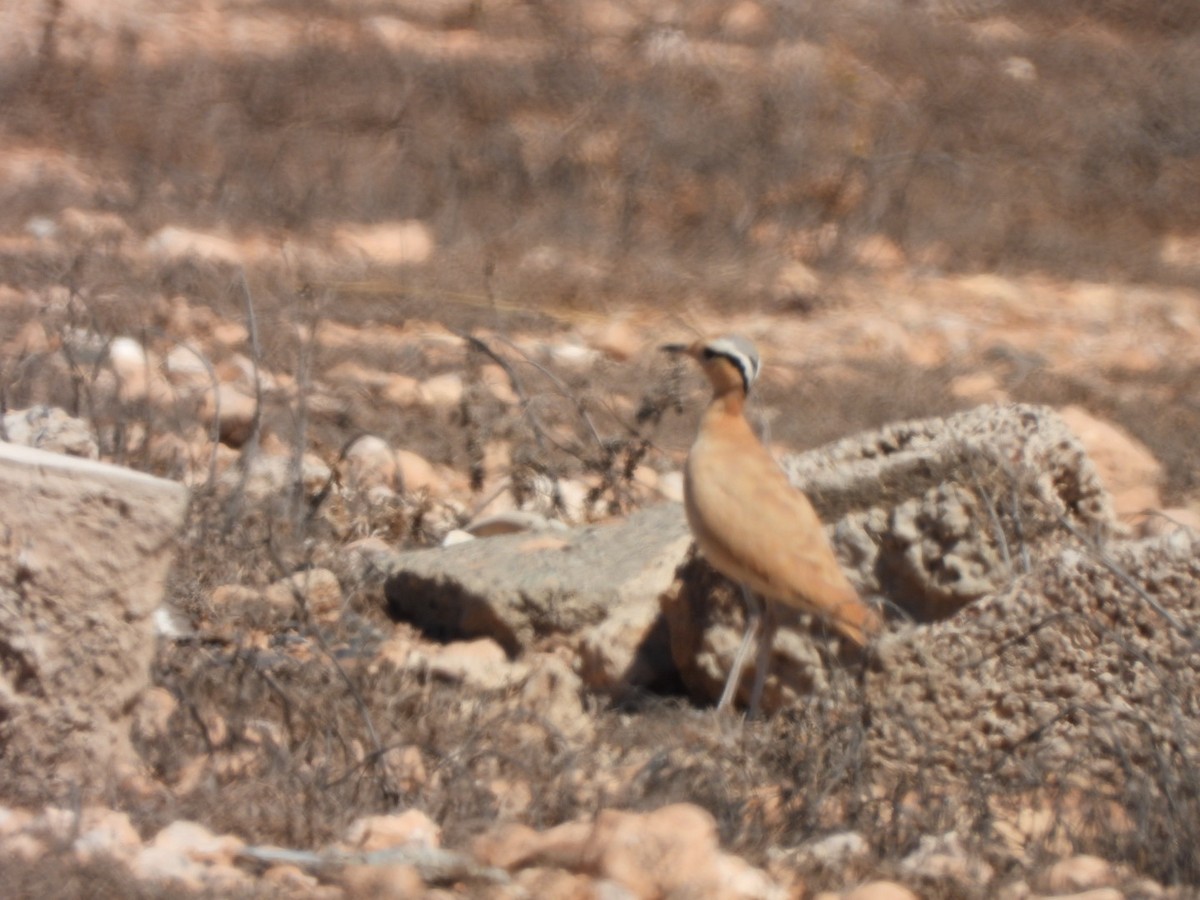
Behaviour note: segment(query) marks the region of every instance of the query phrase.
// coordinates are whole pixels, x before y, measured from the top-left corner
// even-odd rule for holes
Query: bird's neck
[[[733,388],[722,391],[715,392],[706,412],[706,417],[743,417],[746,398],[745,392],[738,388]]]

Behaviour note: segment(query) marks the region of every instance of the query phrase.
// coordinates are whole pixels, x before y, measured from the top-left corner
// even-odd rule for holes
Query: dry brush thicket
[[[179,8],[111,30],[66,2],[46,2],[0,59],[0,310],[2,435],[112,461],[189,484],[192,506],[167,591],[184,633],[158,642],[152,697],[134,713],[133,740],[146,771],[111,779],[102,794],[146,839],[183,818],[258,845],[323,849],[365,815],[417,807],[440,827],[445,846],[500,863],[522,826],[550,834],[528,868],[550,872],[573,824],[614,808],[648,813],[685,801],[707,809],[720,845],[794,889],[842,888],[871,877],[891,877],[934,897],[1022,895],[1051,862],[1085,852],[1104,857],[1127,896],[1183,896],[1200,881],[1195,543],[1109,545],[1087,526],[1111,517],[1078,469],[979,471],[955,457],[960,482],[937,494],[936,465],[904,482],[915,491],[898,514],[865,486],[839,500],[821,477],[937,438],[938,420],[892,426],[885,448],[852,438],[790,464],[841,527],[842,548],[878,546],[871,592],[927,600],[865,660],[803,646],[822,689],[767,720],[729,728],[695,705],[705,678],[670,666],[618,696],[582,688],[569,643],[547,617],[514,641],[464,646],[451,622],[417,629],[361,570],[388,547],[425,548],[492,509],[498,493],[540,516],[581,522],[629,513],[664,495],[691,425],[678,411],[697,402],[678,371],[642,352],[659,330],[746,311],[817,321],[843,300],[838,279],[849,272],[1002,273],[1197,286],[1200,19],[1185,2],[778,3],[271,3],[219,7],[245,30],[207,21],[190,44]],[[1079,374],[999,344],[986,362],[1014,399],[1089,405],[1142,435],[1166,466],[1167,499],[1184,503],[1197,489],[1195,358]],[[773,434],[796,449],[969,404],[946,386],[965,366],[859,354],[852,381],[833,366],[763,377]],[[71,848],[78,821],[43,839],[45,855],[0,860],[5,894],[168,896],[106,857],[80,858]],[[76,796],[3,767],[0,802],[72,810]],[[964,545],[986,531],[978,560],[923,555],[924,528],[950,524]],[[605,331],[604,315],[639,304],[659,317],[624,342]],[[707,597],[712,575],[690,562],[679,581]],[[242,882],[208,891],[268,897],[276,887]],[[949,582],[987,564],[986,591]]]

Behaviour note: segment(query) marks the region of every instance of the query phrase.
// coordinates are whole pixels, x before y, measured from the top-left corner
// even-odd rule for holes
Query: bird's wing
[[[767,598],[822,616],[855,642],[865,643],[865,634],[877,630],[878,616],[860,600],[839,565],[813,506],[806,496],[795,489],[764,447],[755,442],[753,450],[744,443],[737,447],[736,465],[721,465],[721,460],[731,458],[719,452],[699,456],[688,483],[698,541],[716,568],[728,576],[744,582]]]

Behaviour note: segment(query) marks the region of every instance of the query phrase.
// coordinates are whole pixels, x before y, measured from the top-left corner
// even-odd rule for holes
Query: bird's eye
[[[707,347],[702,350],[702,355],[704,359],[713,359],[718,355],[717,352],[710,348]]]

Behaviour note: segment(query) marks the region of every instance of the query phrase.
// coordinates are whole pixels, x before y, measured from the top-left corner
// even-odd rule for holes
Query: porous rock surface
[[[150,664],[155,645],[152,615],[158,605],[187,500],[183,486],[116,466],[0,442],[0,506],[4,511],[4,528],[0,540],[0,756],[4,761],[7,796],[21,796],[24,789],[43,796],[48,785],[88,793],[100,789],[117,765],[137,760],[129,744],[130,711],[150,680]]]
[[[902,628],[878,641],[864,680],[870,754],[879,766],[968,779],[995,777],[1014,785],[1031,778],[1037,785],[1049,775],[1059,784],[1115,785],[1144,775],[1152,783],[1200,744],[1200,680],[1200,535],[1181,531],[1143,542],[1114,542],[1106,547],[1063,547],[1004,591],[975,603],[950,620]]]
[[[827,523],[837,523],[833,538],[857,577],[860,593],[883,596],[921,622],[949,617],[967,604],[1004,586],[1012,577],[1055,550],[1070,535],[1063,522],[1091,536],[1104,536],[1115,524],[1110,499],[1084,449],[1060,416],[1049,407],[1016,404],[1005,406],[985,405],[952,416],[897,423],[783,460],[791,481],[808,494]]]
[[[1115,523],[1108,497],[1082,447],[1054,411],[1046,407],[985,405],[950,417],[895,423],[782,461],[790,479],[810,496],[825,522],[843,567],[863,596],[878,604],[885,597],[895,620],[934,621],[950,617],[970,603],[999,590],[1038,561],[1054,557],[1064,545],[1108,533]],[[700,561],[693,560],[681,570],[678,584],[663,599],[673,658],[684,684],[696,695],[715,698],[720,692],[744,630],[742,598]],[[777,636],[762,706],[769,711],[829,688],[828,654],[809,634],[825,635],[822,625],[790,610],[779,610],[782,627]],[[832,639],[834,651],[850,662],[855,654]],[[743,700],[753,681],[748,672],[742,683]]]

